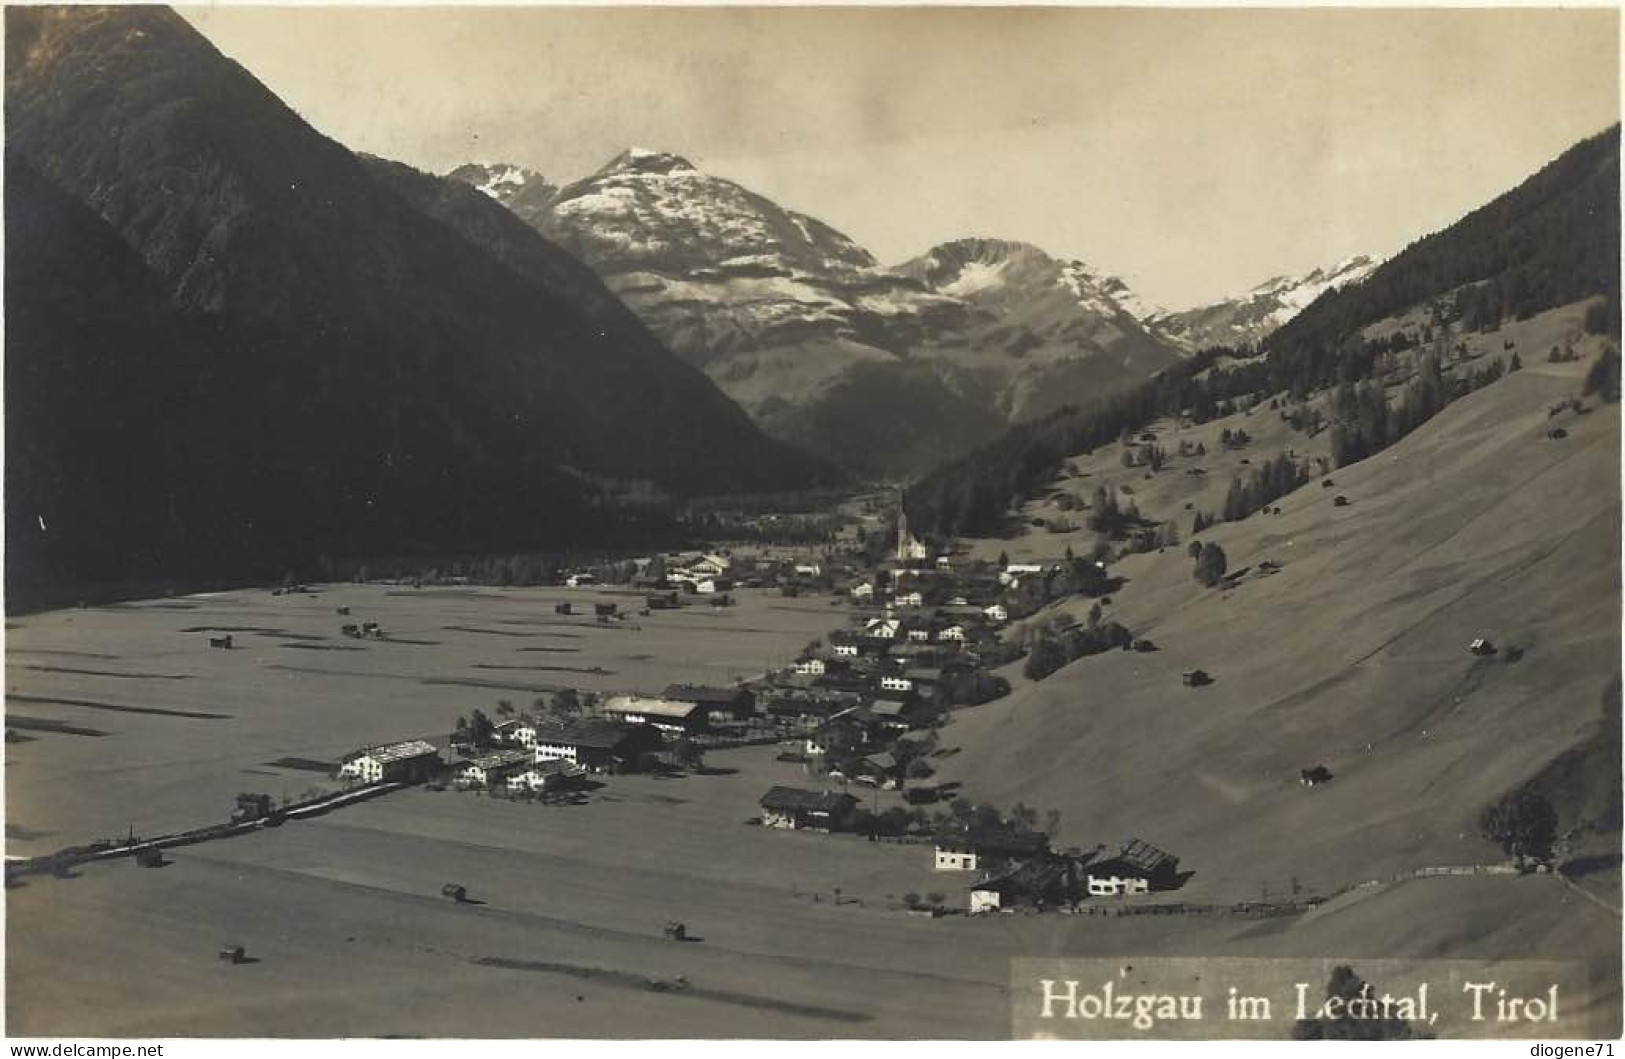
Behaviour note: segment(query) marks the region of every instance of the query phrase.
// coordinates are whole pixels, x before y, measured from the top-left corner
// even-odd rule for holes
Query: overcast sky
[[[349,146],[441,172],[467,160],[517,162],[561,183],[590,173],[629,144],[669,150],[844,231],[889,264],[961,235],[1013,237],[1123,275],[1148,299],[1176,309],[1246,289],[1267,278],[1366,252],[1384,257],[1511,187],[1577,140],[1619,120],[1618,17],[1610,10],[1315,11],[1128,9],[919,9],[242,8],[180,8],[183,15],[319,129]]]

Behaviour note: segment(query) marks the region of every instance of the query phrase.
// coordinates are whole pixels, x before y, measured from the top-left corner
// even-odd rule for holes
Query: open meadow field
[[[506,699],[521,709],[557,688],[657,692],[674,681],[725,683],[758,675],[846,620],[827,598],[786,599],[763,592],[736,592],[737,605],[723,609],[700,605],[637,616],[642,597],[608,590],[447,588],[339,584],[312,587],[310,594],[278,595],[255,589],[12,617],[6,629],[8,726],[25,741],[6,744],[7,853],[28,856],[112,834],[166,833],[224,819],[240,790],[294,796],[323,783],[319,766],[357,748],[410,737],[445,743],[456,718]],[[600,626],[590,614],[598,601],[613,601],[634,614],[625,622]],[[340,635],[341,624],[378,621],[388,638],[360,641]],[[230,651],[210,649],[208,639],[230,633],[236,646]],[[588,615],[557,616],[553,604],[566,599]]]
[[[959,901],[966,876],[932,875],[929,848],[745,827],[755,793],[778,772],[795,772],[756,748],[712,754],[722,774],[672,781],[616,777],[585,806],[545,807],[418,789],[245,837],[180,849],[163,869],[145,870],[128,861],[85,866],[71,879],[35,876],[8,894],[7,1010],[12,1034],[160,1035],[999,1038],[1009,1035],[1011,957],[1272,956],[1513,958],[1555,945],[1588,952],[1610,929],[1610,914],[1573,896],[1553,877],[1425,879],[1351,894],[1303,917],[1262,921],[1168,917],[1015,916],[924,918],[902,912],[895,897],[932,887]],[[218,946],[243,943],[256,962],[233,968],[214,959]],[[666,941],[658,928],[669,917],[687,922],[696,941]],[[448,878],[469,886],[473,902],[460,906],[437,896]],[[1594,996],[1574,998],[1575,1011],[1600,1004]],[[1604,1010],[1618,988],[1598,987]]]
[[[905,893],[937,894],[961,908],[969,875],[933,873],[930,848],[748,826],[767,786],[803,782],[801,767],[774,760],[775,746],[710,752],[704,775],[607,777],[585,804],[546,806],[420,787],[250,835],[177,849],[161,870],[124,860],[81,866],[71,878],[32,876],[7,893],[7,1015],[12,1034],[699,1037],[703,1036],[993,1038],[1009,1035],[1011,957],[1168,955],[1511,958],[1554,948],[1593,953],[1617,920],[1555,879],[1425,879],[1359,891],[1295,919],[912,916],[901,909]],[[17,702],[12,709],[108,734],[74,735],[30,729],[35,741],[10,746],[8,823],[33,837],[7,842],[12,853],[48,849],[134,824],[147,832],[221,819],[235,790],[319,785],[319,774],[265,763],[280,759],[329,760],[346,747],[394,735],[435,734],[448,715],[517,691],[422,682],[482,673],[475,664],[516,651],[503,636],[447,629],[547,630],[577,637],[583,666],[623,666],[660,636],[680,657],[641,660],[632,687],[749,666],[748,651],[787,652],[840,616],[823,601],[755,598],[724,614],[686,610],[634,632],[552,622],[552,592],[415,592],[378,586],[328,586],[313,598],[244,593],[27,617],[11,632],[14,695],[83,699],[101,706]],[[351,644],[328,635],[338,604],[399,638],[354,652],[283,648],[282,643]],[[199,650],[203,626],[233,627],[243,650]],[[255,962],[232,968],[214,957],[221,944],[244,944]],[[669,942],[659,929],[670,918],[686,922],[697,941]],[[445,881],[467,885],[473,901],[459,906],[438,896]],[[148,674],[120,677],[60,673],[65,667]],[[110,704],[171,712],[126,713]]]

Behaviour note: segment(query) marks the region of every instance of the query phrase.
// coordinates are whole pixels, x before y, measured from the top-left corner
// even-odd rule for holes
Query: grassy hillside
[[[1154,654],[1117,652],[1078,661],[1000,702],[959,715],[945,742],[964,748],[943,769],[979,799],[1059,807],[1066,841],[1086,844],[1140,836],[1182,856],[1194,892],[1237,899],[1287,891],[1294,879],[1312,893],[1419,866],[1500,860],[1502,854],[1477,837],[1476,817],[1485,803],[1537,776],[1566,753],[1600,765],[1604,785],[1617,773],[1618,757],[1572,750],[1595,740],[1604,690],[1616,673],[1619,648],[1619,410],[1617,404],[1548,418],[1548,406],[1579,393],[1588,362],[1549,364],[1525,353],[1525,369],[1464,398],[1395,446],[1283,498],[1280,515],[1262,513],[1202,533],[1228,553],[1230,571],[1251,570],[1232,588],[1205,589],[1194,582],[1184,546],[1127,558],[1113,569],[1130,579],[1107,613],[1160,646]],[[1244,458],[1256,463],[1291,443],[1306,457],[1317,444],[1272,431],[1269,414],[1257,411],[1182,430],[1159,422],[1164,438],[1202,439],[1214,453],[1219,430],[1243,426],[1256,437],[1250,449],[1208,459],[1206,478],[1186,475],[1180,460],[1148,482],[1106,450],[1072,463],[1080,486],[1132,484],[1143,512],[1189,524],[1184,502],[1211,509]],[[1040,532],[1021,540],[976,542],[982,553],[1057,554],[1067,538]],[[1578,328],[1582,305],[1520,324],[1530,345]],[[1571,779],[1576,792],[1560,806],[1571,825],[1599,800],[1595,783]],[[1336,775],[1327,787],[1300,787],[1297,770],[1320,763]],[[1465,645],[1486,635],[1504,650],[1494,659],[1475,658]],[[1182,687],[1180,673],[1200,666],[1216,678],[1206,689]],[[1278,574],[1260,574],[1264,559],[1281,564]],[[1545,436],[1554,424],[1569,432],[1561,441]],[[1504,648],[1516,646],[1524,656],[1511,664]]]

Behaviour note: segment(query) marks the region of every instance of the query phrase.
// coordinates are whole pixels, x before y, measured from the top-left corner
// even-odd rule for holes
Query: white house
[[[1088,893],[1092,896],[1110,896],[1143,894],[1150,892],[1150,884],[1148,879],[1142,877],[1111,875],[1102,877],[1091,872],[1087,877]]]
[[[575,573],[566,578],[565,583],[566,587],[585,587],[594,586],[599,584],[599,580],[595,575],[588,573]]]
[[[510,791],[529,790],[535,792],[543,792],[558,787],[570,779],[584,775],[584,770],[565,759],[554,759],[546,761],[532,763],[522,770],[507,776],[507,786]]]
[[[1130,840],[1116,856],[1104,858],[1090,864],[1086,873],[1087,891],[1092,896],[1109,896],[1147,894],[1154,888],[1164,889],[1177,886],[1180,881],[1177,870],[1179,859],[1141,840]]]
[[[864,581],[850,589],[849,596],[854,599],[871,599],[874,594],[875,588],[872,582],[868,581]]]
[[[961,643],[966,642],[966,632],[963,625],[955,624],[942,629],[938,632],[937,637],[939,641],[949,641]]]
[[[1009,619],[1008,611],[1003,604],[995,603],[983,609],[983,614],[991,621],[998,623],[1006,623]]]
[[[729,570],[731,563],[728,558],[716,554],[708,553],[687,564],[687,570],[695,575],[717,577],[721,576]]]
[[[883,690],[906,692],[911,691],[913,687],[912,681],[907,677],[895,675],[883,675],[880,680],[880,686]]]
[[[794,668],[797,675],[816,676],[826,675],[826,662],[821,658],[813,657],[799,660],[795,664]]]
[[[895,603],[900,606],[907,606],[918,607],[923,606],[924,600],[923,595],[920,591],[917,590],[895,596]]]
[[[368,748],[352,754],[340,767],[339,774],[369,783],[402,781],[412,782],[424,779],[443,764],[436,748],[423,740],[411,740]]]
[[[508,732],[508,740],[513,744],[529,748],[534,745],[537,733],[537,728],[533,723],[526,721],[521,721]]]
[[[917,626],[907,629],[907,637],[911,642],[926,643],[931,639],[931,632],[929,628],[924,626]]]
[[[491,787],[505,784],[510,775],[523,771],[532,764],[532,752],[522,748],[510,748],[491,752],[475,758],[466,765],[457,776],[462,784],[473,787]]]
[[[1042,574],[1046,568],[1046,564],[1038,563],[1010,563],[999,574],[999,582],[1009,588],[1018,587],[1022,578],[1029,575]]]
[[[865,635],[871,639],[892,640],[896,638],[901,626],[899,620],[891,617],[870,619],[865,626]]]
[[[859,649],[856,643],[843,641],[833,644],[834,653],[838,656],[843,657],[856,657],[859,653]]]
[[[794,573],[799,576],[814,577],[819,577],[822,573],[822,568],[820,564],[816,563],[797,563],[793,568]]]

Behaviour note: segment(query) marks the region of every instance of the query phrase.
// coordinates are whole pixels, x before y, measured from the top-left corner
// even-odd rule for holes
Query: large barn
[[[774,786],[760,800],[762,825],[768,828],[825,831],[837,831],[843,829],[849,822],[857,803],[856,797],[844,793],[818,792],[782,786]]]
[[[591,720],[578,722],[559,728],[538,731],[533,752],[537,762],[560,759],[569,761],[593,772],[622,772],[640,770],[660,748],[662,740],[659,730],[650,725]]]
[[[409,740],[358,750],[345,758],[339,770],[341,776],[352,777],[368,783],[389,782],[421,782],[431,778],[445,766],[435,746],[421,740]]]

